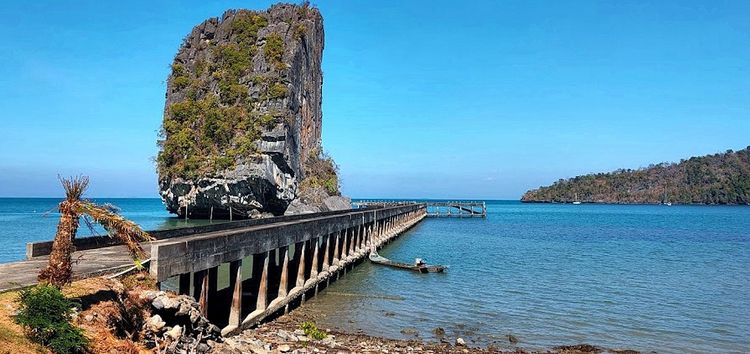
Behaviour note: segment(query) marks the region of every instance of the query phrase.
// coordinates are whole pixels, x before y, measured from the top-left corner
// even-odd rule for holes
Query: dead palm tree
[[[152,240],[151,236],[140,228],[137,224],[124,218],[116,213],[116,209],[110,205],[97,205],[90,201],[81,199],[88,186],[90,180],[85,176],[60,179],[66,194],[66,199],[59,204],[58,208],[61,215],[53,243],[48,266],[39,273],[39,280],[48,283],[57,287],[61,287],[70,282],[72,277],[71,255],[74,250],[73,241],[76,235],[80,219],[83,218],[87,225],[93,227],[94,223],[101,224],[111,237],[115,237],[126,245],[137,264],[146,254],[138,242]]]

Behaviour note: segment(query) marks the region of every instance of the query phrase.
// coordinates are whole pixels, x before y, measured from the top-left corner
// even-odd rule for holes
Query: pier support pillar
[[[256,311],[261,310],[261,311],[266,309],[268,303],[267,299],[268,285],[268,272],[270,257],[270,252],[265,252],[263,258],[263,268],[257,293],[258,294],[256,304]]]
[[[353,255],[355,247],[357,235],[357,228],[352,228],[352,233],[351,231],[352,236],[349,243],[348,250],[348,255]]]
[[[232,292],[232,298],[229,315],[228,325],[222,331],[222,335],[225,335],[239,327],[241,323],[242,299],[242,260],[238,260],[230,263],[230,288]]]
[[[322,271],[327,271],[329,270],[330,252],[330,241],[331,235],[325,235],[327,236],[323,236],[324,247],[325,247],[324,251],[322,267]]]
[[[193,287],[194,295],[198,300],[201,313],[206,317],[208,313],[208,302],[209,274],[207,270],[200,270],[202,271],[195,272],[194,275]]]
[[[192,284],[193,288],[192,290],[192,294],[195,299],[199,299],[201,295],[202,286],[203,282],[203,278],[207,275],[205,270],[202,271],[197,271],[193,273],[193,280]]]
[[[255,268],[258,263],[262,263],[262,267],[260,271],[260,280],[258,283],[256,304],[256,308],[243,320],[242,325],[255,321],[263,315],[268,305],[268,274],[270,258],[270,250],[261,254],[257,254],[253,255],[253,275],[255,276],[257,272]]]
[[[346,229],[342,246],[342,252],[341,259],[345,261],[348,256],[348,249],[349,233],[349,229]]]
[[[306,253],[306,245],[304,241],[301,245],[300,259],[299,260],[295,288],[301,289],[304,285],[305,281]]]
[[[179,275],[179,280],[178,291],[180,295],[190,295],[190,287],[191,273],[185,273]]]
[[[365,239],[367,236],[365,233],[365,227],[363,224],[359,224],[359,249],[363,249],[365,246]]]
[[[319,241],[318,239],[314,239],[310,241],[315,243],[314,244],[314,248],[311,267],[310,276],[308,280],[309,281],[315,281],[318,275],[319,269]]]
[[[340,261],[340,257],[339,250],[340,250],[339,245],[339,236],[341,232],[340,231],[336,233],[334,244],[333,262],[332,263],[333,265],[337,265]]]
[[[288,293],[288,284],[289,262],[289,258],[288,254],[289,252],[287,247],[282,247],[284,248],[279,250],[282,251],[280,260],[282,264],[277,297],[273,300],[269,306],[273,306],[277,303],[283,301],[287,297]]]
[[[208,276],[207,301],[214,302],[217,296],[218,288],[218,267],[213,267],[208,269]]]

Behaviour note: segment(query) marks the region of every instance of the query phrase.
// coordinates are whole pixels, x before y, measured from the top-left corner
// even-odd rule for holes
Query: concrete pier
[[[358,208],[363,208],[384,207],[397,205],[420,204],[424,204],[427,212],[427,217],[436,217],[483,218],[487,218],[487,212],[486,203],[482,201],[399,201],[377,200],[364,200],[351,203]]]
[[[347,213],[258,226],[251,229],[236,229],[155,242],[151,248],[150,274],[160,283],[174,278],[180,283],[179,291],[188,294],[189,286],[183,286],[186,279],[193,278],[193,294],[199,301],[201,308],[214,323],[224,326],[222,332],[226,335],[234,334],[244,328],[256,325],[270,316],[288,311],[290,306],[296,306],[344,274],[349,269],[368,255],[371,249],[377,249],[426,217],[426,208],[422,203],[378,208],[354,210]],[[230,282],[226,289],[215,289],[219,267],[227,265],[221,268],[229,272]],[[252,262],[249,277],[245,277],[242,270],[244,262]]]

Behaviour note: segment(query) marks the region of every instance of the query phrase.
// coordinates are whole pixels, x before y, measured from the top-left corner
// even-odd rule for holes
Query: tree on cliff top
[[[111,205],[98,205],[82,198],[88,186],[89,180],[85,175],[71,178],[61,178],[61,182],[65,191],[66,197],[58,206],[61,215],[49,260],[48,266],[39,273],[39,281],[46,282],[59,288],[70,282],[72,277],[71,255],[74,250],[73,241],[76,235],[81,216],[87,224],[92,227],[94,223],[101,224],[109,235],[123,242],[128,248],[136,263],[146,255],[138,241],[152,241],[151,236],[140,228],[137,224],[124,218],[116,213],[115,207]]]

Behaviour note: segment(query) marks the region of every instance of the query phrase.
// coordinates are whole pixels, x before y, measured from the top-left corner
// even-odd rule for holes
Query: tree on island
[[[71,259],[72,253],[75,249],[73,243],[81,217],[93,229],[93,224],[99,224],[106,230],[108,234],[124,243],[130,252],[136,264],[140,264],[140,260],[146,255],[138,241],[149,241],[153,238],[133,222],[126,219],[116,213],[117,209],[110,204],[98,205],[82,198],[89,184],[89,179],[85,175],[60,179],[67,198],[59,204],[58,208],[61,215],[53,243],[48,266],[41,271],[38,278],[42,282],[46,282],[59,288],[69,283],[72,277],[72,264]]]

